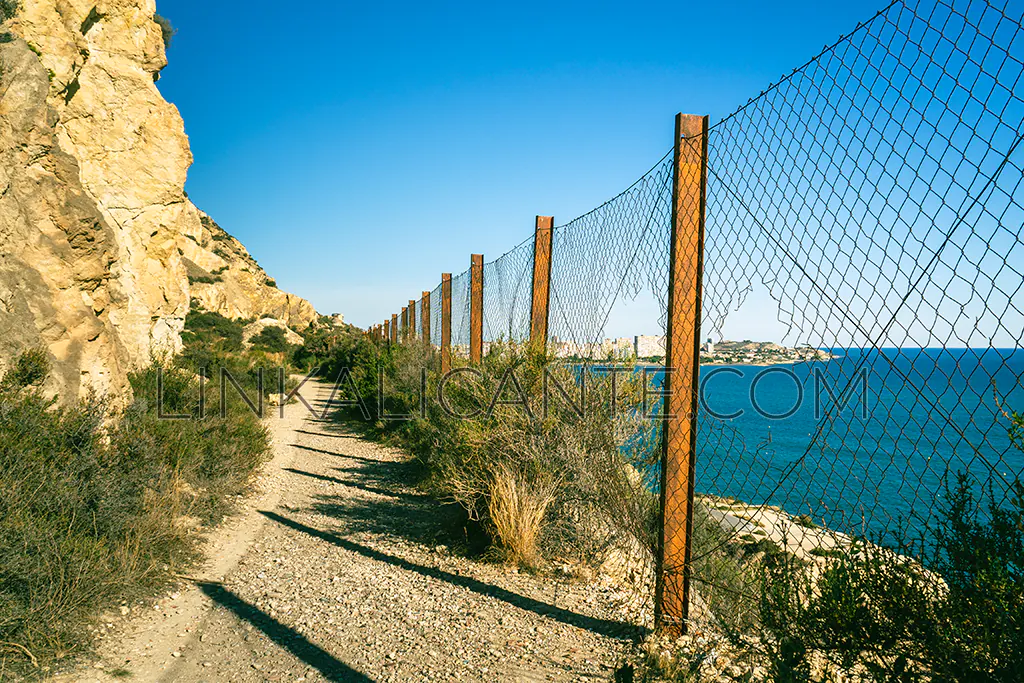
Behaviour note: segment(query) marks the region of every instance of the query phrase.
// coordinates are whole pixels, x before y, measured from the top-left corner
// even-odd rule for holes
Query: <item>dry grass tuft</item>
[[[501,465],[494,471],[488,508],[489,516],[497,538],[506,554],[506,561],[528,568],[538,567],[540,558],[538,543],[548,509],[555,500],[558,486],[554,480],[529,482],[506,465]]]

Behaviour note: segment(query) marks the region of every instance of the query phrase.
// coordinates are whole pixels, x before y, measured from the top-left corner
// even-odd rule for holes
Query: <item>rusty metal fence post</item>
[[[699,352],[707,165],[708,117],[678,114],[676,118],[672,212],[664,387],[663,450],[661,468],[661,518],[655,601],[655,621],[658,628],[678,634],[685,633],[690,603],[690,586],[699,371]]]
[[[451,327],[452,315],[451,300],[452,296],[451,273],[443,273],[441,285],[441,337],[440,341],[441,371],[443,375],[451,371],[452,360],[451,353]]]
[[[425,344],[430,344],[430,325],[431,321],[430,306],[430,301],[431,293],[423,290],[421,302],[421,317],[422,339]]]
[[[530,336],[531,345],[538,350],[546,348],[548,331],[553,230],[553,216],[536,216],[532,289],[532,302]]]
[[[383,336],[385,342],[390,340],[391,336],[391,325],[390,320],[384,320],[384,329]]]
[[[480,363],[482,359],[483,343],[482,335],[483,313],[483,292],[484,288],[483,277],[483,254],[471,254],[471,295],[470,318],[470,359],[473,364]]]
[[[416,341],[416,299],[410,299],[409,302],[409,336],[408,334],[409,341]]]
[[[391,319],[391,343],[397,343],[398,339],[398,314],[392,314]]]
[[[408,324],[409,320],[408,309],[407,307],[402,307],[401,312],[400,342],[405,342],[408,337]]]

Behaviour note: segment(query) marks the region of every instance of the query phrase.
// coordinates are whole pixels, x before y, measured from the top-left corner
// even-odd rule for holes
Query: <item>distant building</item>
[[[665,336],[644,335],[634,336],[634,353],[637,358],[663,357],[666,355],[665,346]]]
[[[706,342],[703,346],[701,350],[705,352],[710,355],[713,355],[715,352],[715,345],[712,339],[708,338]]]

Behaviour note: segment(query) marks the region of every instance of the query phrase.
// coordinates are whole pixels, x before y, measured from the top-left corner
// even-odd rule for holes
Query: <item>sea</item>
[[[727,497],[748,503],[776,506],[795,515],[808,515],[814,523],[895,546],[928,537],[947,500],[947,486],[955,486],[958,473],[965,474],[979,504],[993,496],[997,504],[1005,504],[1013,482],[1024,477],[1024,445],[1011,442],[1009,412],[1024,412],[1024,349],[887,349],[831,348],[832,360],[768,366],[702,365],[695,489],[697,493]]]

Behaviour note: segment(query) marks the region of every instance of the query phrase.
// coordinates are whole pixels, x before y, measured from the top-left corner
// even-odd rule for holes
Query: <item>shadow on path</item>
[[[298,429],[294,432],[313,436],[352,440],[358,440],[359,437],[355,435],[347,433],[332,433],[328,431],[322,431],[320,432]],[[336,423],[328,423],[332,425]]]
[[[315,668],[329,681],[346,682],[370,682],[372,679],[343,663],[296,631],[271,617],[218,584],[206,582],[197,582],[199,589],[218,604],[226,608],[264,633],[275,643],[309,666]]]
[[[355,488],[371,493],[392,498],[412,497],[425,498],[425,495],[413,496],[413,495],[375,487],[326,475],[306,471],[290,467],[284,468],[284,470],[296,474],[323,481],[337,484],[348,487]]]
[[[465,588],[478,594],[494,598],[528,611],[605,636],[616,638],[634,637],[638,632],[638,627],[626,623],[578,614],[473,578],[454,574],[437,568],[422,565],[378,551],[363,545],[311,527],[271,511],[258,511],[265,516],[281,524],[374,560],[387,563],[399,568]]]
[[[297,444],[290,444],[292,447],[308,451],[331,456],[350,459],[375,464],[381,462],[377,460],[348,455],[336,452],[316,448]]]

